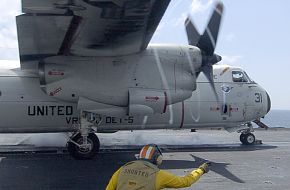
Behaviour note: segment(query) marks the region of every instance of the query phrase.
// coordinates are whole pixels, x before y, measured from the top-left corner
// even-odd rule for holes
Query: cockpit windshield
[[[250,80],[246,73],[245,73],[241,71],[232,71],[232,76],[233,82],[245,82],[243,83],[247,82],[250,82]]]

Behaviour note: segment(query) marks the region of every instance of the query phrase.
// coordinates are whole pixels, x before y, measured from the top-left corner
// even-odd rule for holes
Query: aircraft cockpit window
[[[232,71],[232,74],[233,82],[248,82],[249,81],[247,77],[244,73],[245,72],[239,71]]]

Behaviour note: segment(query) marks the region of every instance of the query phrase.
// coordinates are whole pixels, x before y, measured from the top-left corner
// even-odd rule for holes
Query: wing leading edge
[[[17,21],[19,47],[21,64],[22,70],[27,68],[34,69],[39,60],[50,56],[61,55],[100,56],[117,56],[126,55],[139,52],[146,49],[171,0],[73,0],[22,0],[22,10],[25,14],[18,16]]]

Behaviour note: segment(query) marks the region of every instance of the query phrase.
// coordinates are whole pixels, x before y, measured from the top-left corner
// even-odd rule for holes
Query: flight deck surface
[[[191,187],[186,189],[205,189],[209,190],[246,189],[256,190],[265,189],[289,189],[290,183],[290,172],[289,168],[290,162],[290,130],[284,129],[279,130],[255,131],[256,138],[263,140],[263,144],[251,146],[242,146],[237,139],[227,133],[217,132],[224,135],[224,144],[217,140],[218,144],[200,144],[190,145],[185,143],[176,145],[161,145],[164,153],[164,161],[161,168],[172,172],[177,175],[184,175],[192,169],[198,167],[203,161],[207,160],[213,163],[210,172],[202,177],[198,182]],[[114,171],[127,162],[135,159],[135,156],[138,152],[140,146],[128,145],[120,143],[121,135],[117,143],[103,146],[101,152],[97,158],[93,160],[75,160],[61,147],[32,147],[27,145],[7,146],[0,146],[0,189],[10,189],[17,190],[33,189],[52,190],[57,189],[61,190],[66,189],[75,190],[79,189],[94,190],[100,190],[105,189],[107,183]],[[187,138],[190,133],[182,132],[176,132],[181,137]],[[163,132],[159,135],[172,135],[174,132]],[[204,134],[209,133],[213,133],[213,131],[202,131],[200,137]]]

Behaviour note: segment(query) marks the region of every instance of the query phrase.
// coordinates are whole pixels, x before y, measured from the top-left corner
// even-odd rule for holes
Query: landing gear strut
[[[98,153],[100,148],[100,143],[98,138],[96,134],[94,132],[93,134],[92,125],[92,118],[90,113],[86,112],[81,112],[81,114],[79,132],[78,132],[71,136],[69,141],[67,144],[68,152],[76,159],[91,159],[95,157]]]

